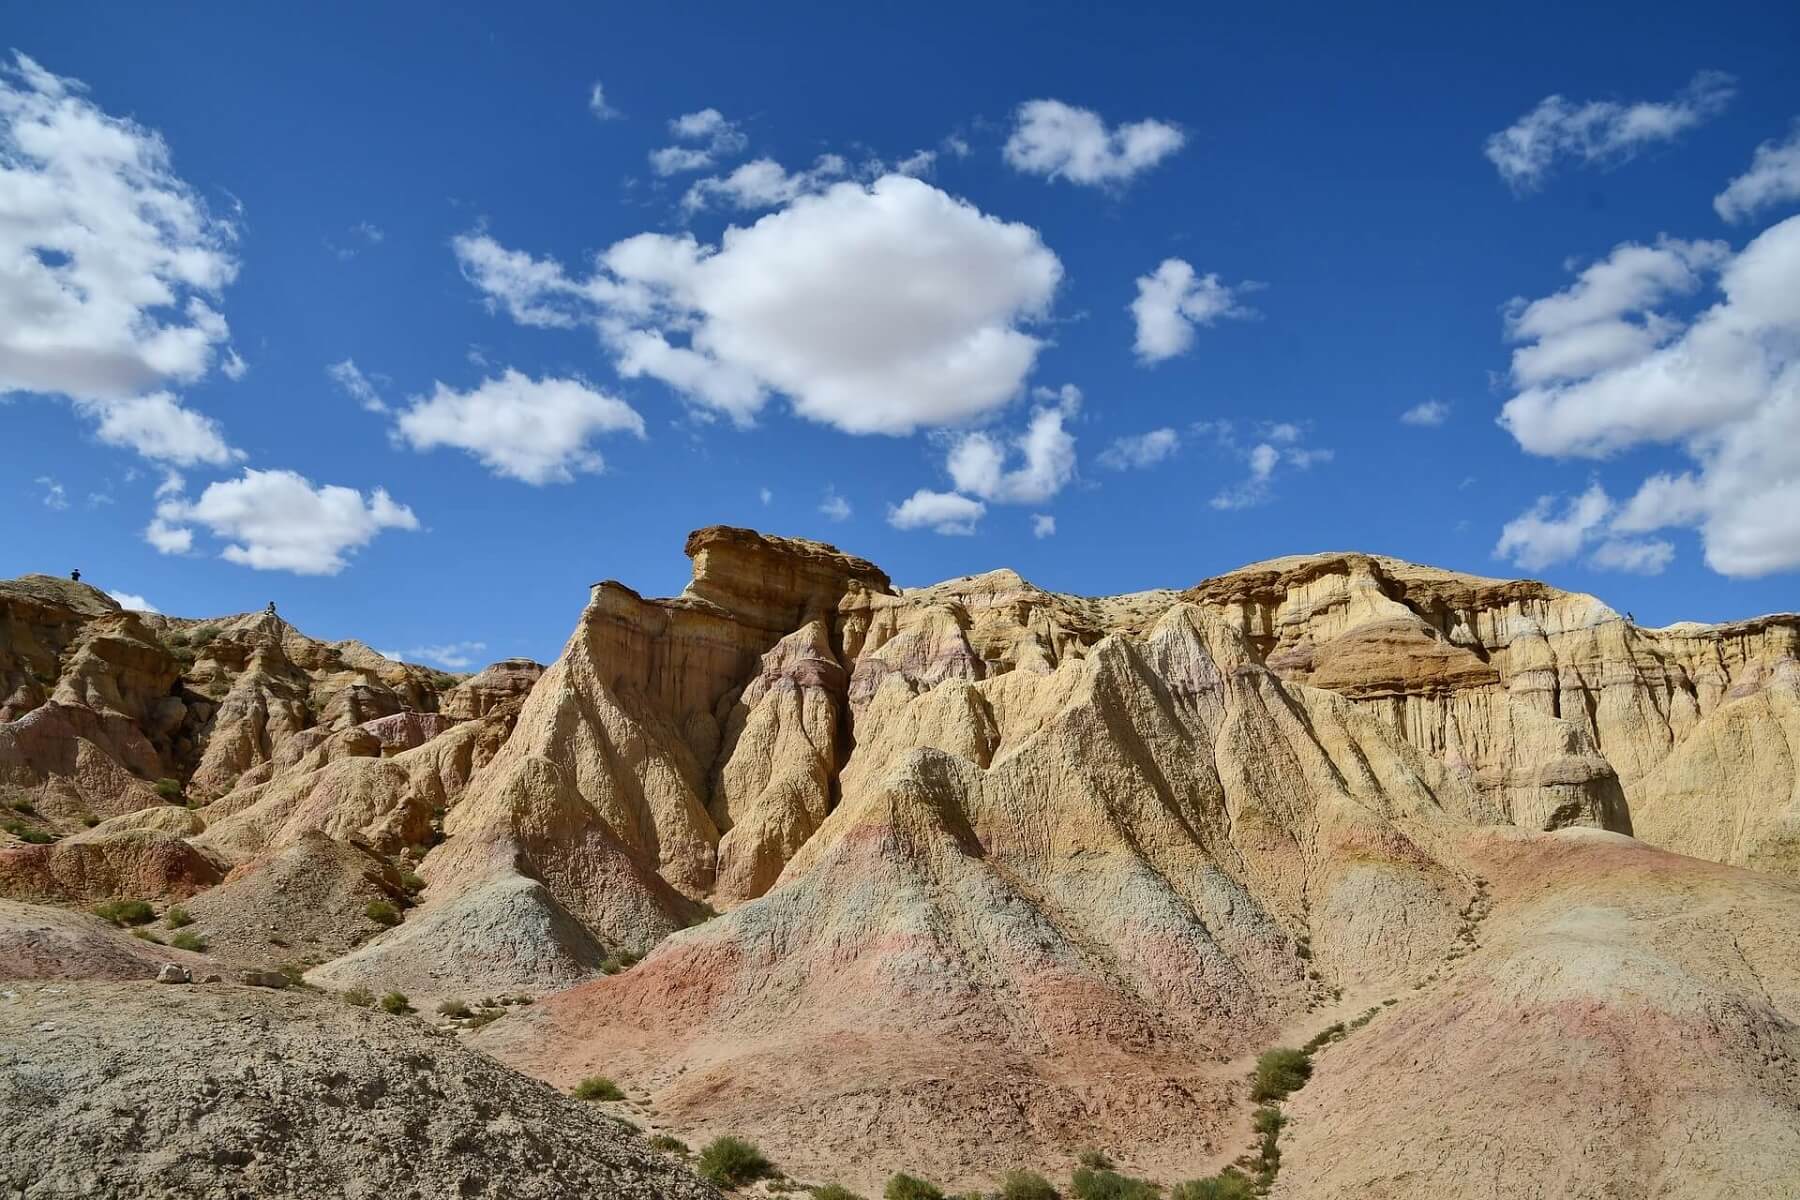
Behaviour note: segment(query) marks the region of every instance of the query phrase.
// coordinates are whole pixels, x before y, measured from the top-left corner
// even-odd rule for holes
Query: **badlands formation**
[[[914,589],[832,546],[715,526],[688,538],[694,578],[679,597],[649,600],[613,580],[596,584],[561,657],[547,668],[516,659],[459,679],[306,637],[270,613],[197,621],[126,612],[93,588],[36,575],[0,585],[0,988],[0,1180],[21,1195],[714,1195],[682,1163],[612,1117],[696,1145],[722,1133],[750,1138],[791,1177],[875,1194],[897,1170],[972,1192],[1026,1167],[1065,1185],[1080,1152],[1103,1149],[1122,1172],[1168,1185],[1221,1171],[1258,1142],[1246,1074],[1261,1050],[1316,1041],[1311,1080],[1283,1101],[1277,1162],[1260,1180],[1277,1197],[1800,1197],[1800,616],[1647,630],[1592,597],[1346,552],[1270,560],[1186,588],[1095,599],[1046,592],[1005,570]],[[596,1074],[621,1084],[627,1100],[585,1105],[557,1094]],[[389,1015],[340,1002],[393,991],[423,1016]],[[136,900],[157,918],[131,937],[115,904]]]

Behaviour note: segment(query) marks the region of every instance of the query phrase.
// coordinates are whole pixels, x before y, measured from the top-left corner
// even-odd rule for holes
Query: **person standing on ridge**
[[[70,575],[71,581],[79,582],[81,577],[80,569],[71,569]]]

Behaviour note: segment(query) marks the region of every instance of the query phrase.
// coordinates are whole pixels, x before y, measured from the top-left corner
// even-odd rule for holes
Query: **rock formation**
[[[390,661],[355,643],[319,644],[267,614],[199,622],[124,613],[91,589],[37,577],[0,586],[1,780],[26,807],[0,851],[0,896],[63,905],[126,897],[183,905],[221,964],[298,963],[321,989],[403,990],[418,1004],[523,991],[539,999],[471,1038],[500,1061],[564,1086],[599,1072],[650,1092],[658,1118],[686,1134],[748,1133],[793,1171],[874,1188],[893,1169],[978,1187],[1009,1165],[1051,1169],[1098,1143],[1128,1167],[1170,1182],[1216,1169],[1243,1148],[1246,1057],[1361,1003],[1397,1002],[1366,1030],[1321,1054],[1317,1085],[1296,1101],[1277,1194],[1437,1196],[1477,1157],[1507,1163],[1494,1184],[1582,1197],[1628,1195],[1639,1166],[1676,1178],[1682,1139],[1734,1144],[1704,1105],[1662,1100],[1698,1077],[1754,1132],[1793,1112],[1800,984],[1787,978],[1800,875],[1800,616],[1645,630],[1591,597],[1350,553],[1274,559],[1181,589],[1093,599],[1047,592],[1004,570],[903,590],[872,564],[819,543],[714,526],[688,538],[692,583],[669,600],[600,582],[553,665],[508,659],[460,682]],[[67,912],[53,933],[0,909],[0,946],[32,944],[30,978],[68,957],[72,976],[144,977],[124,933]],[[1702,1181],[1779,1196],[1792,1122],[1760,1151],[1709,1149]],[[1488,1146],[1480,1112],[1491,1102],[1538,1114],[1551,1147]],[[1590,1055],[1560,1082],[1551,1055],[1574,1037]],[[1646,1065],[1663,1033],[1685,1039],[1671,1066]],[[1399,1070],[1404,1101],[1360,1103]],[[1491,1101],[1467,1090],[1470,1073],[1492,1068]],[[1611,1147],[1599,1157],[1575,1149],[1587,1131]],[[171,806],[167,778],[197,807]]]

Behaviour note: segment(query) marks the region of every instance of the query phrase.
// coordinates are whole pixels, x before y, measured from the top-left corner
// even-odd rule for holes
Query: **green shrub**
[[[1257,1060],[1251,1098],[1258,1103],[1273,1100],[1279,1100],[1303,1086],[1310,1077],[1312,1069],[1310,1056],[1306,1051],[1285,1047],[1265,1051]]]
[[[1278,1133],[1286,1125],[1286,1118],[1279,1108],[1268,1104],[1258,1108],[1253,1115],[1253,1126],[1258,1135],[1265,1136]]]
[[[45,831],[28,827],[16,822],[5,822],[0,824],[7,832],[29,844],[49,844],[56,840],[55,835]]]
[[[945,1200],[944,1193],[936,1186],[926,1181],[904,1173],[896,1173],[890,1177],[886,1184],[883,1194],[883,1200]]]
[[[1341,1038],[1347,1030],[1343,1022],[1338,1022],[1314,1034],[1304,1046],[1304,1052],[1309,1055],[1314,1051]]]
[[[159,945],[165,944],[159,936],[149,929],[144,927],[138,927],[130,930],[131,935],[139,939]]]
[[[827,1184],[814,1187],[810,1189],[810,1194],[813,1200],[865,1200],[860,1194],[852,1192],[838,1184]]]
[[[85,814],[81,819],[83,825],[88,828],[94,828],[100,823],[100,819],[97,815],[91,814]]]
[[[1077,1200],[1160,1200],[1156,1186],[1144,1180],[1122,1175],[1111,1170],[1082,1167],[1074,1173],[1071,1183],[1071,1195]]]
[[[216,628],[209,626],[204,626],[192,632],[191,643],[195,646],[203,648],[215,640],[219,632]]]
[[[366,1008],[374,1005],[375,997],[368,989],[360,987],[354,987],[342,992],[342,999],[347,1003],[354,1006]]]
[[[689,1149],[685,1142],[675,1137],[665,1134],[656,1134],[647,1141],[652,1149],[667,1153],[687,1154]]]
[[[400,874],[400,885],[410,894],[415,894],[424,889],[425,881],[414,872],[407,871]]]
[[[172,906],[164,913],[164,921],[170,928],[179,929],[194,923],[194,918],[183,908],[179,906]]]
[[[394,991],[384,995],[379,1002],[380,1006],[385,1012],[395,1015],[403,1015],[415,1011],[404,993]]]
[[[616,1101],[625,1099],[625,1093],[611,1079],[601,1076],[592,1076],[582,1079],[575,1087],[572,1093],[575,1098],[586,1101]]]
[[[181,798],[183,789],[181,783],[176,779],[164,777],[157,780],[153,786],[157,795],[167,801],[177,801]]]
[[[184,929],[178,931],[169,938],[168,944],[179,949],[200,953],[207,952],[209,944],[205,936],[197,931]]]
[[[505,1010],[500,1008],[491,1008],[474,1012],[468,1019],[470,1028],[481,1028],[497,1020],[506,1015]]]
[[[1115,1165],[1107,1154],[1097,1149],[1091,1149],[1080,1152],[1077,1157],[1077,1165],[1095,1170],[1109,1170]]]
[[[122,900],[103,903],[95,906],[93,910],[95,914],[117,925],[140,925],[149,923],[155,919],[155,912],[148,903],[140,900]]]
[[[37,811],[33,803],[27,799],[21,799],[13,802],[12,807],[15,811],[23,815],[30,816],[37,816]]]
[[[395,926],[401,923],[401,917],[397,908],[387,900],[378,899],[369,902],[365,909],[365,917],[378,924],[389,927]]]
[[[772,1164],[751,1142],[732,1136],[722,1136],[715,1139],[701,1150],[697,1163],[699,1173],[719,1187],[731,1189],[771,1174]]]
[[[608,975],[616,974],[628,969],[640,961],[637,956],[627,951],[619,951],[607,957],[600,965],[601,971]]]
[[[1253,1181],[1234,1168],[1229,1168],[1217,1175],[1180,1184],[1171,1192],[1171,1200],[1253,1200],[1259,1193]]]
[[[1059,1194],[1053,1185],[1043,1176],[1029,1170],[1010,1170],[1002,1177],[999,1193],[1000,1200],[1058,1200]]]
[[[437,1004],[436,1011],[441,1015],[459,1019],[467,1018],[472,1015],[469,1006],[464,1002],[458,999],[447,999]]]

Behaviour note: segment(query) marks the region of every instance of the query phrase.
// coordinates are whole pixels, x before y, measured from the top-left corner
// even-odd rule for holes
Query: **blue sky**
[[[1089,594],[1185,584],[1261,557],[1346,547],[1592,591],[1649,623],[1793,609],[1800,539],[1800,229],[1799,12],[1785,4],[1368,13],[1299,5],[1279,13],[1043,6],[465,6],[395,3],[367,7],[5,5],[0,231],[0,479],[14,517],[0,537],[0,574],[68,570],[179,615],[279,605],[301,627],[459,666],[514,654],[553,657],[593,581],[614,576],[654,595],[680,589],[685,532],[715,521],[831,540],[914,584],[1007,564],[1043,586]]]

